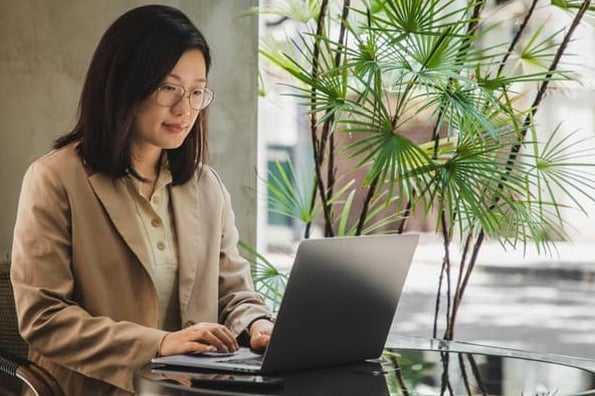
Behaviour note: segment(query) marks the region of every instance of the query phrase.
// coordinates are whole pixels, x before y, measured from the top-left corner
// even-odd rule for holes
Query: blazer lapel
[[[180,309],[184,320],[185,312],[191,296],[195,280],[199,276],[200,266],[196,263],[200,261],[200,253],[205,251],[204,242],[201,238],[197,237],[198,231],[201,226],[200,212],[198,206],[198,187],[197,183],[189,182],[182,185],[171,187],[170,193],[174,215],[178,246],[178,257],[179,297]]]
[[[136,208],[123,179],[115,180],[101,173],[95,173],[89,177],[89,181],[96,195],[101,202],[118,232],[129,247],[133,252],[144,267],[153,280],[153,276],[147,249],[144,242],[136,215]]]

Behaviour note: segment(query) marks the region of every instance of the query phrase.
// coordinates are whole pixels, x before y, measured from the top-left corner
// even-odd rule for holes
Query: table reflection
[[[441,351],[387,351],[383,358],[389,361],[384,367],[397,368],[392,375],[385,375],[391,395],[542,395],[573,395],[591,390],[595,393],[595,374],[587,370],[545,362],[499,356]]]
[[[136,380],[138,395],[185,395],[189,394],[218,395],[348,395],[405,395],[409,396],[424,395],[510,395],[557,396],[583,394],[595,395],[595,373],[583,369],[558,364],[513,357],[505,357],[485,354],[430,350],[412,350],[392,349],[385,351],[381,359],[345,366],[283,374],[283,386],[251,386],[207,385],[196,377],[196,369],[175,368],[172,372],[168,367],[160,367],[158,373],[155,365],[145,367],[138,374]],[[210,373],[204,369],[199,373]]]

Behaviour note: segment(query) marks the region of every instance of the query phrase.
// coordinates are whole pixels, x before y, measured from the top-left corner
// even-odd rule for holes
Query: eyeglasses
[[[162,106],[172,106],[178,103],[186,94],[187,90],[183,87],[173,84],[163,84],[158,87],[154,93],[156,102]],[[191,108],[199,111],[205,109],[214,100],[214,92],[208,88],[196,88],[189,90],[188,96]]]

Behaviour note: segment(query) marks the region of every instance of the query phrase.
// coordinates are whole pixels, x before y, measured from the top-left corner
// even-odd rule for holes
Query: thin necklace
[[[155,190],[157,179],[156,177],[154,180],[145,181],[141,181],[141,195],[142,195],[149,200],[150,200]],[[149,188],[148,193],[145,195],[142,190],[143,190],[146,184]]]
[[[162,157],[160,157],[159,164],[156,170],[156,174],[153,179],[149,179],[141,173],[135,169],[133,175],[136,179],[140,181],[140,185],[139,192],[142,196],[149,200],[150,200],[155,191],[157,182],[161,171],[161,167]],[[144,193],[145,186],[146,184],[149,188],[147,195]]]

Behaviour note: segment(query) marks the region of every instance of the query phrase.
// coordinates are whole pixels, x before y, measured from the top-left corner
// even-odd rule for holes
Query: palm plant
[[[239,241],[239,247],[245,252],[245,256],[250,263],[251,271],[251,275],[255,286],[255,290],[263,297],[273,311],[278,310],[282,295],[287,279],[287,274],[280,271],[265,257],[259,253],[250,245],[243,241]]]
[[[308,0],[300,2],[288,0],[258,12],[276,14],[295,21],[301,33],[282,42],[263,42],[261,56],[292,79],[286,94],[296,96],[308,110],[313,170],[311,185],[302,191],[292,171],[267,180],[271,205],[283,214],[301,219],[305,224],[304,238],[310,237],[313,224],[321,225],[325,236],[356,235],[377,232],[404,232],[412,219],[423,219],[442,237],[444,253],[436,297],[433,337],[437,337],[441,317],[445,339],[453,339],[457,313],[484,240],[493,239],[510,248],[521,248],[532,242],[543,251],[550,252],[555,241],[566,238],[562,209],[569,205],[583,211],[581,199],[592,199],[594,182],[586,171],[594,151],[558,124],[544,133],[534,118],[548,89],[575,81],[578,77],[560,62],[576,29],[594,9],[589,0],[554,2],[540,5],[572,14],[572,23],[565,29],[547,35],[542,25],[535,26],[537,0],[532,0],[519,19],[512,39],[485,46],[493,30],[486,0],[369,0],[352,5],[350,1]],[[453,262],[451,244],[461,240],[463,253],[458,263]]]

